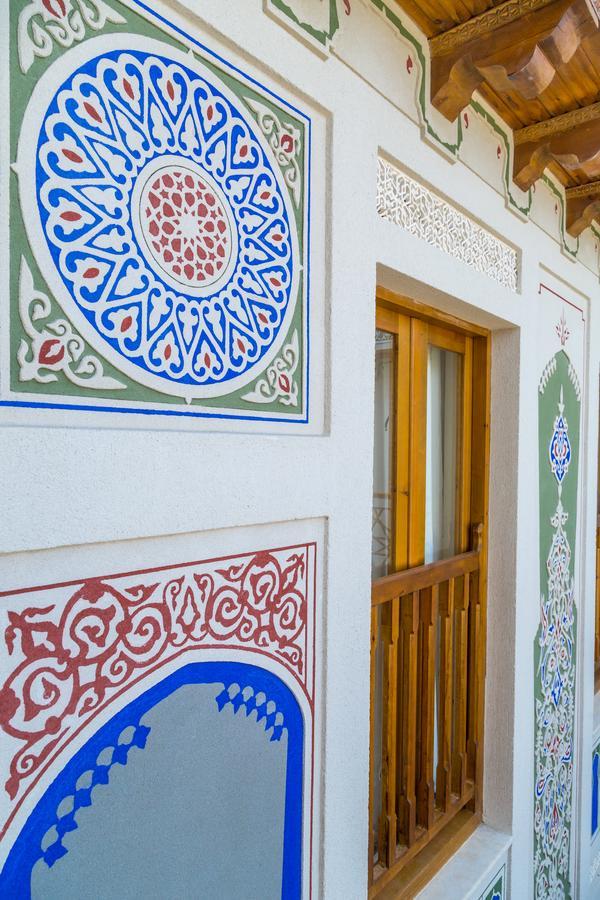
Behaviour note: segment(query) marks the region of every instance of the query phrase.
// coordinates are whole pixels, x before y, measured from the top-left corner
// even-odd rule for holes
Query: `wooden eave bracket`
[[[600,180],[592,183],[568,189],[566,193],[566,226],[568,233],[574,237],[579,237],[584,230],[591,225],[594,220],[600,221]]]

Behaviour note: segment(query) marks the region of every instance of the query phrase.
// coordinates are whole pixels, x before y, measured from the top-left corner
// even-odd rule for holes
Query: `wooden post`
[[[447,584],[441,587],[439,595],[440,635],[439,692],[438,760],[436,777],[437,793],[437,803],[444,812],[448,809],[451,798],[451,761],[452,739],[453,683],[453,631],[455,583],[453,577]]]
[[[434,585],[429,589],[421,592],[419,640],[420,654],[420,691],[418,760],[417,811],[417,823],[428,830],[433,825],[434,815],[434,742],[435,720],[436,656],[439,586]]]
[[[419,615],[419,593],[415,592],[402,598],[401,615],[402,643],[402,692],[401,715],[402,722],[401,737],[401,766],[400,811],[404,841],[408,847],[413,846],[416,829],[416,767],[417,713],[417,675],[418,655],[417,651]]]

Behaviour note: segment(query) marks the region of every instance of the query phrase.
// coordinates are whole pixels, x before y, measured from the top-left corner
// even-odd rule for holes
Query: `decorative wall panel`
[[[315,586],[316,544],[310,544],[113,575],[14,591],[2,595],[5,652],[2,656],[0,703],[2,790],[2,828],[0,894],[26,896],[30,886],[41,885],[39,896],[59,896],[71,878],[80,878],[81,861],[73,872],[61,861],[59,880],[48,879],[45,868],[52,868],[72,849],[86,847],[96,819],[80,813],[114,784],[116,762],[123,766],[148,745],[155,754],[163,745],[145,714],[184,685],[208,685],[197,714],[211,722],[192,739],[219,743],[215,736],[225,727],[213,717],[225,708],[252,720],[269,742],[284,742],[283,756],[273,761],[296,800],[282,788],[281,816],[273,818],[273,840],[280,849],[277,877],[293,881],[286,897],[310,897],[314,745],[315,665]],[[238,789],[240,810],[246,809],[247,759],[242,754],[226,777],[242,780]],[[173,723],[163,734],[185,725],[172,712]],[[247,745],[241,734],[230,738],[239,749]],[[268,752],[258,741],[258,759]],[[111,792],[109,804],[121,802]],[[70,836],[81,825],[81,836]]]
[[[381,217],[405,229],[427,243],[460,260],[470,267],[488,276],[514,292],[518,288],[518,257],[516,251],[443,199],[382,158],[379,157],[377,181],[377,211]]]
[[[571,832],[573,813],[573,772],[575,753],[575,714],[577,615],[575,581],[581,388],[575,369],[565,351],[561,349],[546,366],[539,386],[540,570],[541,595],[540,624],[534,647],[535,673],[535,754],[534,865],[535,899],[570,898],[573,891],[571,869]],[[569,336],[563,319],[557,333],[563,347]]]
[[[307,421],[308,233],[310,119],[293,107],[134,0],[129,4],[37,0],[27,5],[11,4],[11,222],[10,344],[4,366],[1,403],[12,405],[35,405],[154,414]]]

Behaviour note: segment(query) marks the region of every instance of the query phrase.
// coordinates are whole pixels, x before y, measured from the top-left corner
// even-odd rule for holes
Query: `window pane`
[[[428,357],[427,400],[426,510],[425,559],[426,563],[449,557],[456,553],[456,506],[458,470],[457,465],[458,433],[460,418],[459,396],[462,362],[461,355],[430,345]]]
[[[394,335],[388,332],[376,330],[375,376],[374,466],[374,484],[372,528],[372,575],[374,579],[384,576],[391,570],[393,513],[392,502],[393,477],[392,473],[393,451],[394,368]]]

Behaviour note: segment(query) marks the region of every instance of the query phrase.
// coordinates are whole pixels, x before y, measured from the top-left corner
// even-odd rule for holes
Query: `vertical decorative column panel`
[[[575,591],[575,574],[581,393],[576,373],[566,353],[562,349],[551,360],[544,371],[539,388],[540,574],[540,624],[534,643],[535,686],[534,897],[538,900],[572,898],[571,845],[575,727],[576,656],[577,614]]]

